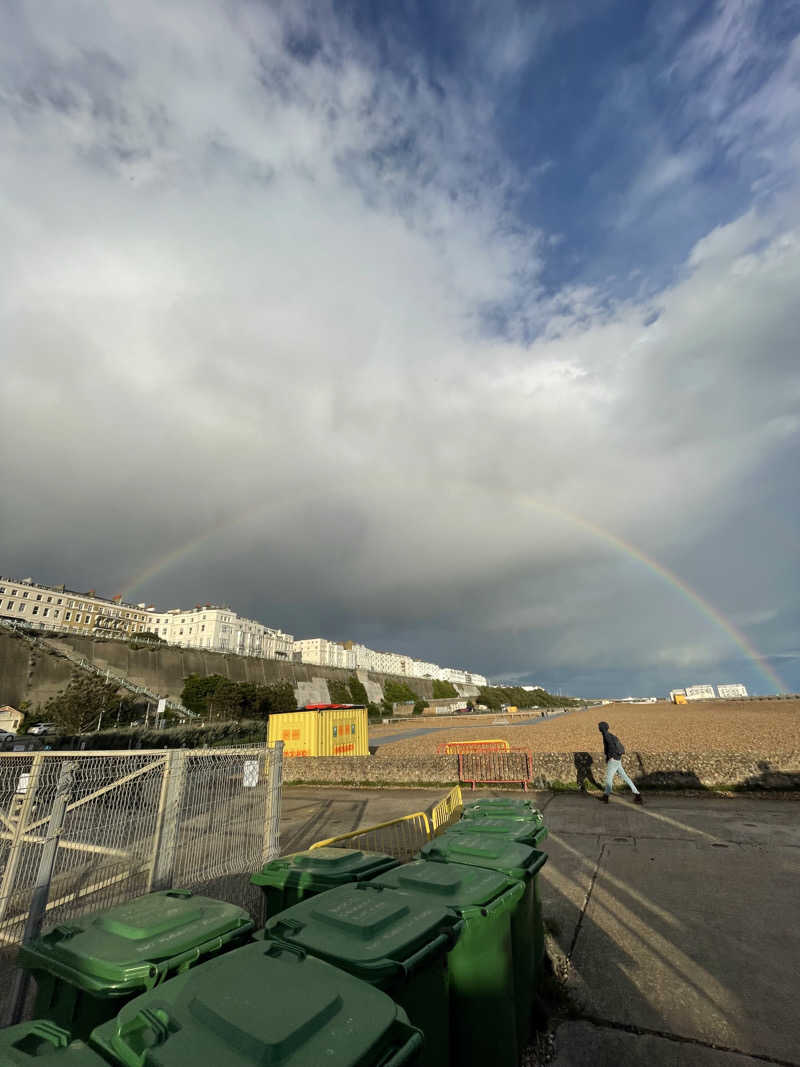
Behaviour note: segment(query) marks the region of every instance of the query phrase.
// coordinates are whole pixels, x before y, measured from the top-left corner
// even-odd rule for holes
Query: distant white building
[[[191,648],[233,653],[239,655],[273,659],[291,659],[293,636],[266,626],[254,620],[240,617],[230,608],[207,604],[187,610],[175,609],[153,615],[153,630],[168,644]]]
[[[737,683],[733,684],[722,684],[717,686],[717,690],[719,698],[724,699],[734,699],[748,696],[747,689],[743,684]]]
[[[487,685],[484,676],[456,668],[443,668],[432,662],[418,660],[402,654],[383,650],[374,650],[354,641],[333,642],[323,638],[310,638],[293,641],[292,658],[296,661],[325,666],[365,670],[378,673],[416,678],[428,678],[478,686]]]
[[[318,665],[353,670],[356,666],[355,655],[352,649],[347,649],[340,643],[329,641],[323,638],[312,638],[293,641],[293,658],[302,662]]]
[[[686,686],[685,693],[687,701],[691,701],[713,699],[717,697],[713,685],[696,685],[687,687]]]

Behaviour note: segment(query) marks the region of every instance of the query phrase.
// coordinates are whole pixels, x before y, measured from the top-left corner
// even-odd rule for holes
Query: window
[[[5,587],[0,587],[0,594],[2,594],[6,592],[6,591]]]
[[[34,605],[32,610],[32,614],[34,615],[38,614],[39,610],[39,606],[38,605]]]
[[[37,601],[41,601],[42,599],[42,594],[37,594],[36,599]]]
[[[71,620],[71,612],[66,610],[65,614],[65,618],[66,622]]]
[[[22,593],[22,597],[24,598],[28,598],[28,593],[29,592],[25,591]]]
[[[7,608],[9,609],[13,608],[14,603],[12,600],[8,600],[10,601],[7,601]]]
[[[60,606],[62,603],[62,599],[60,598],[58,599],[57,600],[57,604]]]
[[[201,631],[204,632],[205,630],[205,625],[201,625]]]
[[[48,604],[52,603],[53,599],[52,597],[47,597],[47,602]]]
[[[47,607],[43,607],[43,613],[42,611],[43,617],[47,617],[49,614],[50,610],[51,609]]]
[[[20,603],[18,607],[18,611],[22,613],[25,609],[25,605],[26,606],[24,603]]]
[[[80,613],[76,613],[75,620],[78,624],[82,621],[82,617]]]
[[[57,618],[59,617],[60,613],[61,612],[57,609],[55,609],[54,612],[54,617]]]

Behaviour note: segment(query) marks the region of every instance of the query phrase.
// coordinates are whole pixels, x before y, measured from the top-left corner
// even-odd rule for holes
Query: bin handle
[[[413,1053],[417,1051],[422,1045],[424,1040],[421,1031],[413,1031],[406,1042],[399,1048],[393,1051],[390,1051],[387,1058],[380,1061],[375,1067],[401,1067],[401,1065],[407,1064],[413,1057]]]
[[[514,894],[518,892],[522,883],[518,882],[512,886],[495,899],[481,909],[486,916],[490,915],[495,911],[505,905]]]
[[[440,947],[444,946],[448,948],[455,943],[456,938],[447,933],[442,933],[405,960],[400,963],[403,972],[406,977],[410,976],[422,963]]]
[[[164,895],[168,897],[183,898],[188,898],[194,896],[193,891],[186,889],[173,889],[166,891]]]
[[[283,941],[283,935],[297,934],[302,930],[303,926],[297,919],[279,919],[269,931],[265,930],[266,937],[270,937],[274,936],[276,940]]]
[[[527,869],[527,873],[532,877],[537,874],[548,860],[548,854],[537,850],[538,852],[536,859],[531,867]]]
[[[200,949],[195,947],[165,961],[164,966],[158,968],[156,979],[152,987],[154,988],[163,982],[170,971],[175,971],[181,973],[198,960],[200,956]]]
[[[70,1034],[52,1022],[45,1020],[40,1020],[31,1024],[29,1032],[45,1040],[57,1049],[69,1047],[70,1039]]]
[[[135,1029],[148,1029],[155,1038],[154,1045],[161,1045],[168,1038],[170,1027],[170,1017],[165,1005],[140,1008],[130,1019],[123,1021],[118,1017],[117,1026],[110,1043],[114,1052],[126,1067],[144,1067],[150,1046],[139,1053],[126,1040],[127,1035]]]
[[[288,953],[297,957],[298,962],[302,962],[307,956],[305,949],[283,941],[278,938],[268,943],[268,947],[266,950],[265,955],[276,957],[284,953]]]

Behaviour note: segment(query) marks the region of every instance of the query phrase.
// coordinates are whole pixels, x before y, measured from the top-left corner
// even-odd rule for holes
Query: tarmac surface
[[[550,1054],[537,1060],[531,1051],[525,1062],[563,1067],[622,1067],[641,1063],[656,1067],[742,1067],[765,1063],[800,1067],[800,795],[778,799],[757,795],[726,797],[647,794],[644,807],[635,806],[627,794],[616,795],[606,806],[592,793],[534,793],[550,833],[543,846],[550,857],[539,878],[551,959],[565,981],[571,1006],[563,1021],[555,1020]],[[366,790],[288,786],[284,791],[281,851],[296,850],[319,839],[428,808],[445,794],[445,789]]]

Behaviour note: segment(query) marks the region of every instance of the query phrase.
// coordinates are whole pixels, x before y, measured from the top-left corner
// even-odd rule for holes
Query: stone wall
[[[800,753],[776,753],[760,755],[713,753],[647,753],[631,752],[624,757],[624,765],[629,775],[642,788],[709,788],[725,786],[759,789],[800,789]],[[291,758],[285,761],[284,779],[290,783],[313,783],[440,785],[455,784],[458,780],[458,758],[453,756],[397,757],[379,754],[374,756],[350,757]],[[585,767],[587,754],[591,760],[589,767],[597,783],[603,784],[605,763],[602,752],[581,754],[564,753],[534,754],[532,787],[541,789],[576,785],[578,774],[576,762]]]

